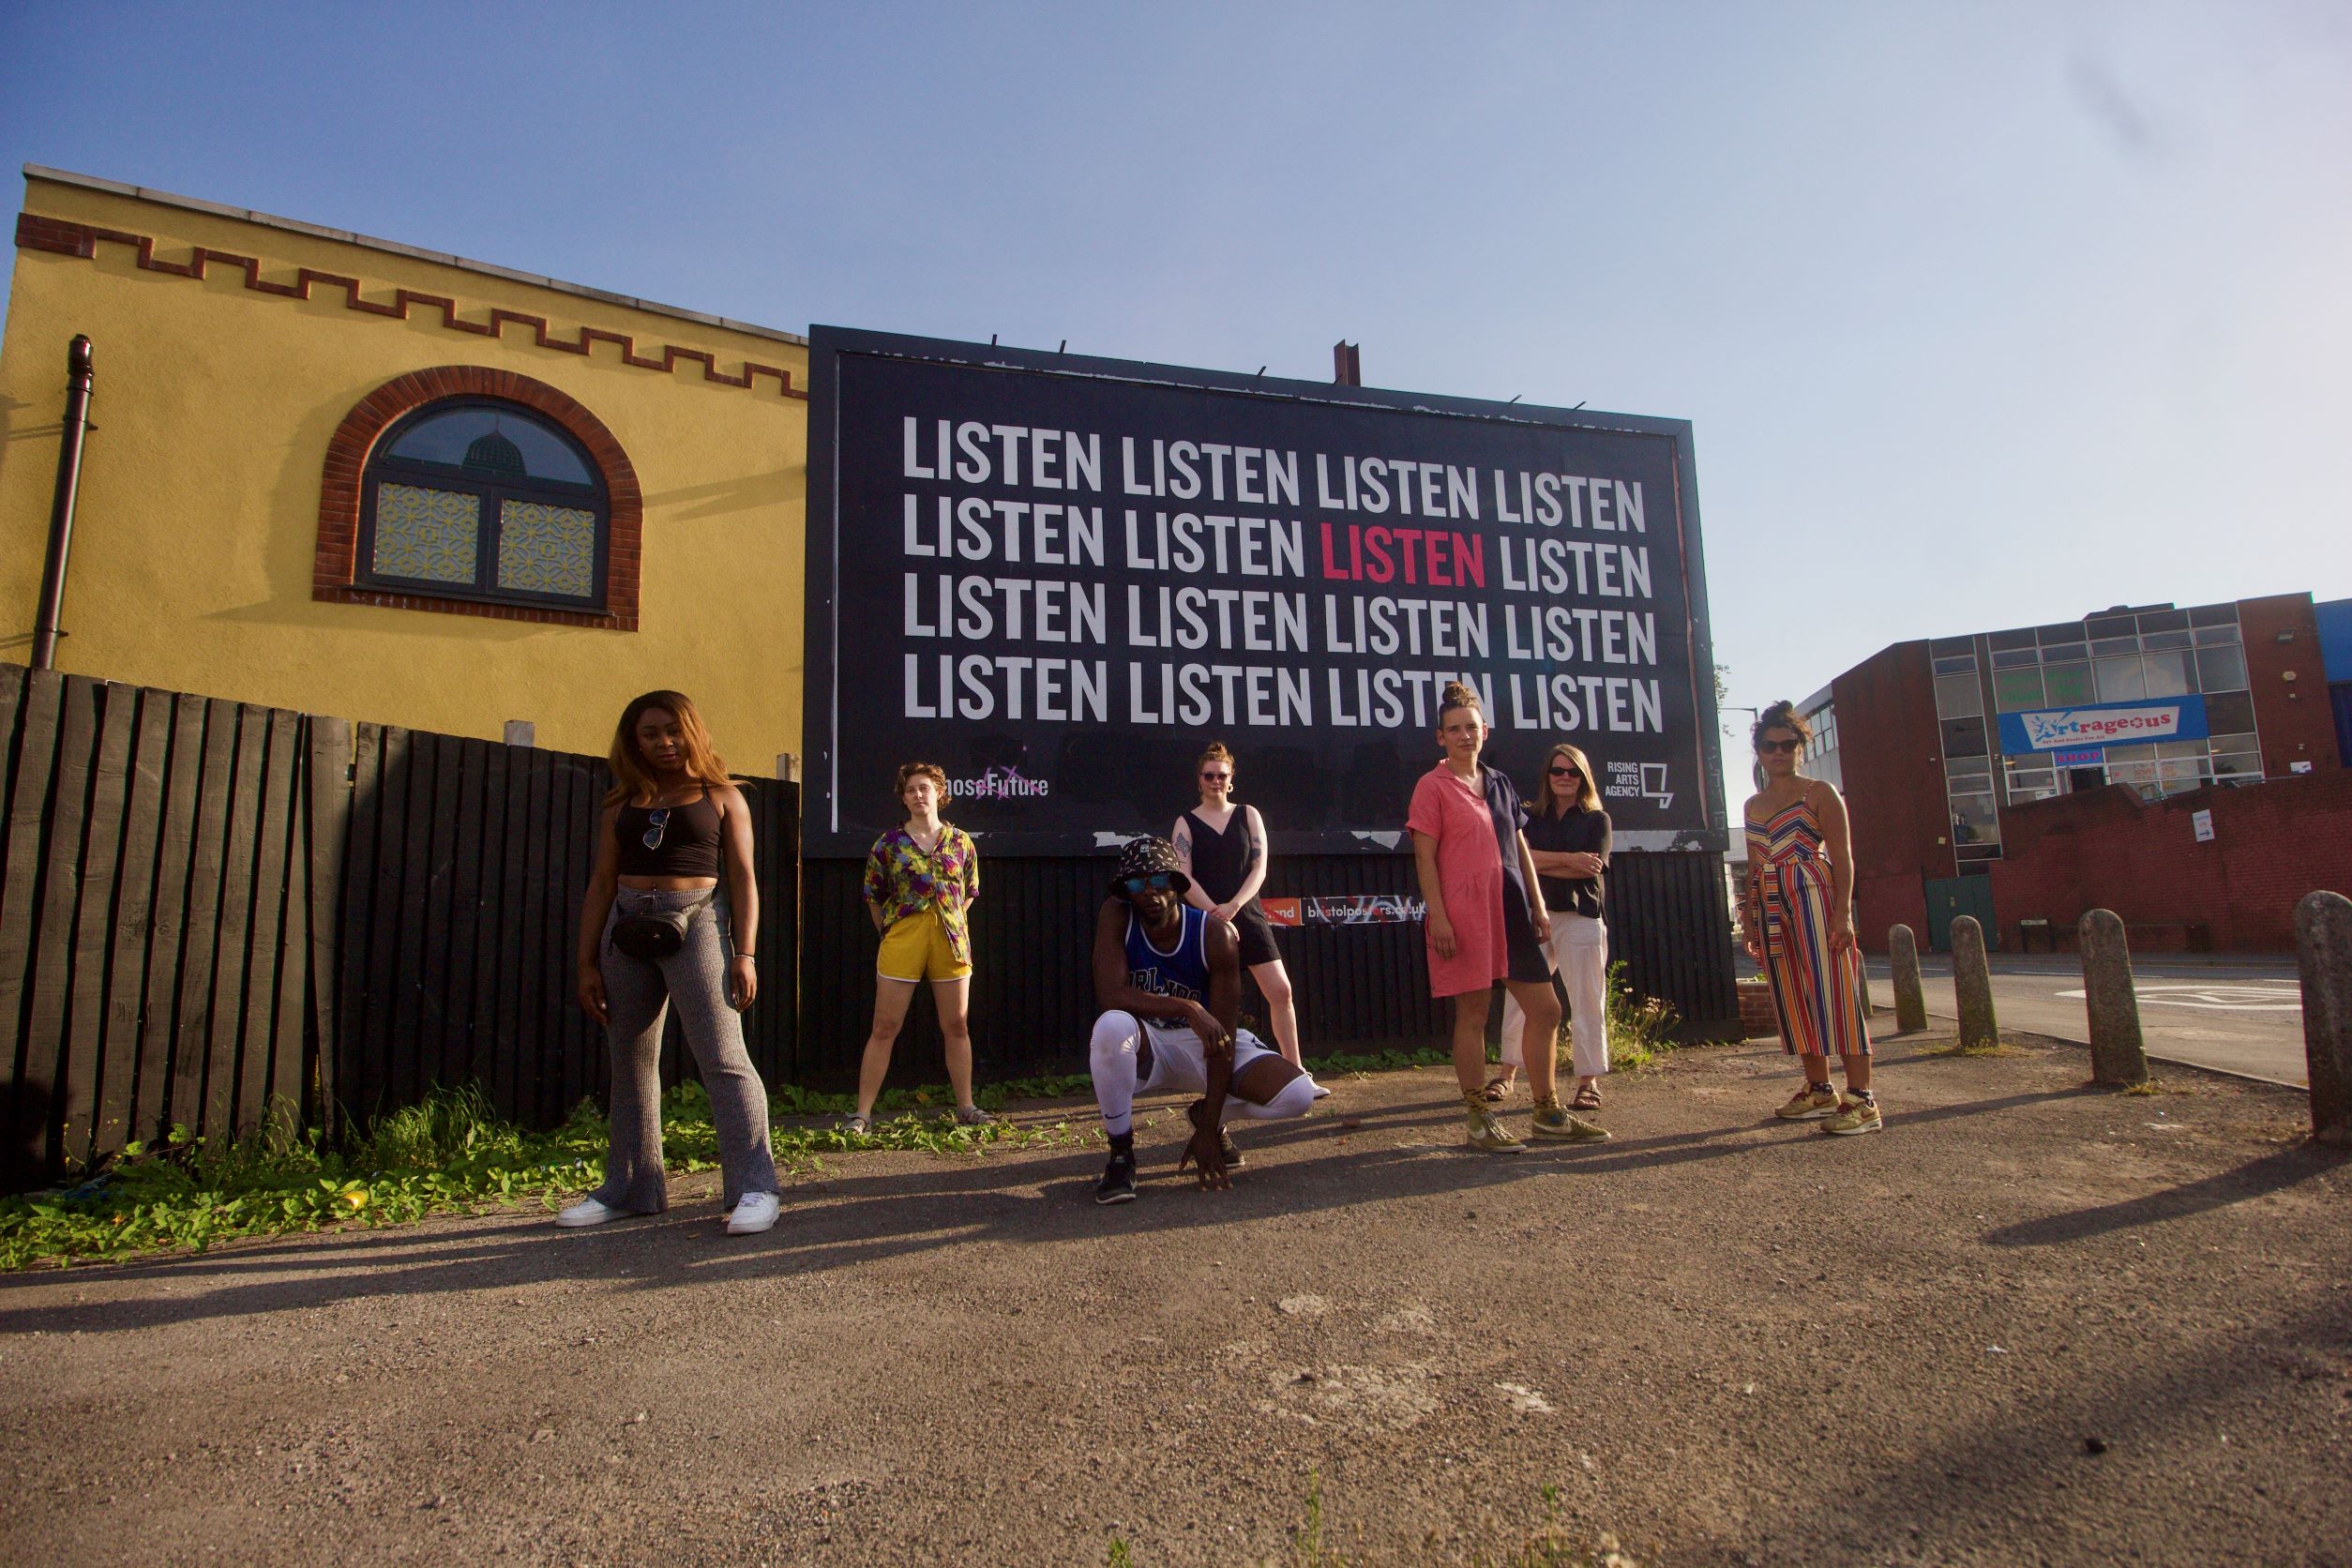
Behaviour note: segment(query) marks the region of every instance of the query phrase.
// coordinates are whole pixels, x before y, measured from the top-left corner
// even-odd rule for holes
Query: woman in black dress
[[[1185,896],[1189,902],[1235,926],[1242,960],[1266,1001],[1271,1030],[1282,1057],[1295,1066],[1303,1066],[1292,988],[1259,896],[1268,869],[1266,829],[1256,808],[1231,801],[1236,768],[1232,754],[1222,743],[1212,743],[1198,761],[1199,806],[1177,819],[1170,837],[1181,867],[1192,882]]]

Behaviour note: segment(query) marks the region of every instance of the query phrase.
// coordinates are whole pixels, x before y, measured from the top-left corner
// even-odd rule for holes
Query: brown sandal
[[[1576,1110],[1598,1110],[1602,1105],[1602,1097],[1596,1084],[1588,1083],[1580,1087],[1569,1103],[1571,1108]]]
[[[1508,1100],[1515,1087],[1515,1080],[1512,1077],[1499,1076],[1488,1080],[1482,1096],[1487,1103],[1500,1104]]]

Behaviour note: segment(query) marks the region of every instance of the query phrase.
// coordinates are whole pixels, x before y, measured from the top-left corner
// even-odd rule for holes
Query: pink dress
[[[1495,822],[1486,800],[1475,785],[1462,781],[1441,761],[1417,782],[1406,824],[1410,830],[1437,839],[1440,889],[1456,939],[1454,957],[1441,958],[1425,925],[1432,996],[1440,998],[1485,989],[1508,972],[1508,945],[1504,915],[1505,881]]]

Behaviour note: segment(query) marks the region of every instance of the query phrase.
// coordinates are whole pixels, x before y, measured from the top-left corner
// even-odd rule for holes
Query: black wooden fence
[[[605,771],[603,761],[0,666],[0,1188],[34,1185],[177,1124],[210,1138],[254,1126],[274,1097],[325,1125],[415,1102],[432,1085],[478,1081],[504,1115],[547,1126],[606,1084],[605,1052],[572,1002],[572,954]],[[764,1075],[795,1075],[793,991],[798,882],[796,787],[753,781],[764,1000],[746,1017],[748,1047]],[[664,1072],[680,1071],[674,1030]]]

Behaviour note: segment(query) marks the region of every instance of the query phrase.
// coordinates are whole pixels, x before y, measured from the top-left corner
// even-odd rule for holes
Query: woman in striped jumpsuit
[[[1883,1123],[1871,1085],[1867,990],[1851,921],[1853,873],[1850,832],[1845,806],[1834,786],[1798,773],[1798,753],[1810,738],[1809,727],[1786,701],[1765,709],[1751,731],[1763,784],[1743,808],[1750,875],[1743,903],[1746,949],[1765,969],[1785,1048],[1802,1059],[1806,1083],[1776,1114],[1786,1120],[1819,1120],[1828,1134],[1848,1135],[1879,1131]],[[1828,1056],[1841,1057],[1848,1088],[1842,1096],[1831,1086]]]

